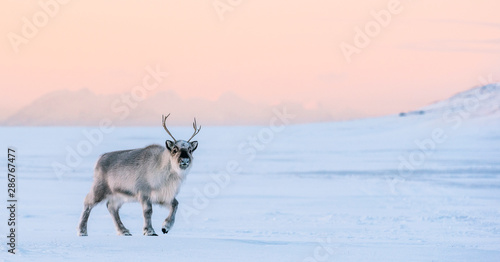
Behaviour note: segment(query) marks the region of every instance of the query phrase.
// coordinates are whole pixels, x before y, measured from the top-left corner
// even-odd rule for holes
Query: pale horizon
[[[500,3],[496,1],[484,1],[480,3],[449,1],[369,1],[306,3],[302,1],[243,1],[231,7],[225,1],[184,2],[176,1],[152,2],[130,1],[68,1],[64,4],[49,0],[42,3],[57,3],[57,9],[52,5],[46,10],[36,1],[9,1],[3,3],[0,31],[4,38],[0,45],[2,55],[0,85],[4,94],[0,99],[3,112],[13,113],[45,94],[58,90],[79,90],[85,87],[97,94],[114,94],[131,92],[147,74],[146,67],[158,67],[169,74],[147,96],[153,95],[157,92],[172,90],[183,99],[197,98],[212,101],[227,93],[233,93],[252,103],[277,104],[289,101],[300,103],[305,108],[314,108],[322,104],[329,112],[356,111],[368,116],[376,116],[414,110],[476,86],[500,80],[500,19],[498,15]],[[369,36],[369,43],[347,59],[341,48],[344,43],[353,46],[358,29],[375,22],[380,28],[373,36]],[[41,15],[41,27],[35,26],[38,32],[30,37],[23,35],[24,18],[31,20],[43,11],[48,19],[45,24]],[[387,25],[380,24],[373,14],[391,10],[390,4],[398,11],[392,13]],[[226,12],[222,13],[214,8],[213,3],[225,3]],[[13,45],[13,35],[24,37],[25,41]]]

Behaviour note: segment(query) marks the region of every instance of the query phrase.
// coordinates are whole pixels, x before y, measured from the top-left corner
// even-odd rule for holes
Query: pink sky
[[[357,25],[362,28],[374,19],[369,12],[386,9],[390,0],[354,1],[243,0],[224,14],[222,21],[213,6],[214,2],[226,3],[239,1],[218,0],[194,1],[142,1],[98,0],[75,1],[62,5],[34,37],[14,48],[8,39],[13,33],[22,36],[23,17],[30,19],[43,10],[36,0],[2,1],[0,12],[0,34],[4,36],[4,41],[0,42],[0,85],[4,95],[0,97],[0,109],[8,111],[16,110],[48,92],[60,89],[76,90],[85,87],[102,94],[129,92],[146,74],[144,67],[158,65],[170,75],[158,90],[173,90],[185,98],[196,97],[215,99],[225,92],[233,92],[248,100],[275,103],[287,100],[298,101],[312,108],[318,102],[333,110],[351,109],[371,115],[394,113],[417,108],[480,84],[478,78],[492,76],[495,81],[500,81],[500,1],[438,1],[432,0],[400,1],[401,13],[393,14],[389,24],[380,31],[360,53],[351,56],[352,61],[348,64],[340,48],[341,43],[353,44]]]

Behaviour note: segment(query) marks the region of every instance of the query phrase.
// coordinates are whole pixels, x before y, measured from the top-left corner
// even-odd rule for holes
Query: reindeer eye
[[[175,147],[172,151],[173,154],[177,153],[178,151],[177,147],[176,149]]]

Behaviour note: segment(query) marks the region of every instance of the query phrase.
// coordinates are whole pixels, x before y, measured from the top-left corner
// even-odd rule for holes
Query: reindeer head
[[[197,129],[196,118],[195,118],[193,123],[194,133],[187,141],[183,140],[176,140],[170,132],[166,126],[166,120],[170,114],[166,116],[162,116],[162,120],[163,126],[167,133],[172,137],[173,141],[169,140],[166,140],[166,148],[170,153],[173,165],[183,170],[188,169],[191,165],[193,159],[192,154],[196,149],[198,145],[197,141],[189,142],[194,136],[198,134],[201,129],[201,126]]]

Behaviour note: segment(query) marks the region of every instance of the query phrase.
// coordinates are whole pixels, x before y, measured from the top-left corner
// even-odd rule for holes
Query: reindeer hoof
[[[164,228],[162,228],[162,230],[163,234],[167,234],[168,232],[169,231]]]
[[[146,236],[158,236],[153,229],[149,229],[148,231],[148,229],[144,229],[144,233],[142,233]]]

